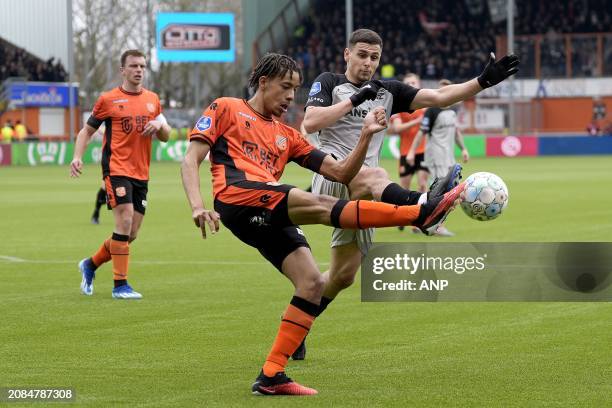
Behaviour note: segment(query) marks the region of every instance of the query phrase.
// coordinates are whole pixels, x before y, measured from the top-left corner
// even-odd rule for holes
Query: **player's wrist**
[[[362,104],[365,100],[365,99],[359,92],[354,94],[349,98],[351,102],[353,107],[356,107]]]

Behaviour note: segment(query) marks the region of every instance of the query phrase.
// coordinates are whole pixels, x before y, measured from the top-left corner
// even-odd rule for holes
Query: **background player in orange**
[[[423,164],[425,148],[425,139],[423,139],[416,152],[415,161],[414,165],[407,163],[406,156],[419,129],[424,113],[425,109],[418,109],[412,113],[404,112],[397,113],[390,118],[389,134],[398,134],[400,138],[400,151],[398,171],[399,172],[400,184],[403,188],[408,190],[411,188],[412,176],[416,173],[417,179],[418,191],[423,192],[427,192],[427,186],[428,174],[427,169]],[[420,78],[417,74],[411,73],[407,73],[403,79],[403,83],[417,89],[421,88]],[[421,231],[417,228],[412,227],[412,231],[416,233]],[[401,232],[405,227],[398,227]]]
[[[427,191],[427,185],[428,173],[426,167],[422,166],[425,149],[425,139],[423,139],[415,152],[415,164],[413,166],[406,162],[406,156],[419,129],[425,110],[420,108],[412,113],[403,112],[393,115],[390,119],[389,133],[399,134],[400,138],[400,150],[399,167],[400,185],[407,190],[411,188],[412,175],[416,173],[417,177],[418,189],[421,193]],[[421,87],[420,79],[418,75],[413,73],[407,73],[403,80],[405,84],[417,89]]]
[[[123,80],[121,85],[101,95],[95,105],[92,114],[84,127],[78,134],[70,170],[72,178],[81,175],[83,165],[82,157],[89,140],[102,123],[106,123],[103,141],[102,164],[103,177],[106,187],[108,207],[112,208],[115,224],[112,236],[105,240],[93,256],[82,260],[78,265],[82,275],[81,290],[84,295],[92,295],[96,268],[112,259],[114,286],[112,297],[119,299],[139,299],[143,296],[131,288],[127,281],[129,258],[129,243],[135,240],[146,210],[152,137],[156,136],[160,141],[167,141],[171,130],[162,113],[158,95],[142,87],[146,68],[146,60],[144,54],[137,50],[128,50],[122,54],[120,70]]]
[[[425,229],[442,221],[457,202],[464,183],[444,194],[430,197],[423,205],[401,206],[371,201],[350,201],[324,195],[315,195],[278,182],[288,161],[293,161],[332,180],[348,184],[360,170],[373,135],[386,129],[386,113],[383,107],[374,108],[364,119],[360,138],[351,153],[342,160],[337,160],[308,143],[300,132],[274,119],[286,112],[303,77],[295,61],[285,55],[269,54],[261,59],[249,79],[249,85],[256,91],[249,101],[233,98],[218,98],[206,109],[190,134],[190,143],[181,168],[182,180],[195,224],[206,238],[206,224],[214,234],[219,228],[219,219],[239,239],[255,248],[293,283],[296,291],[283,315],[277,336],[260,373],[252,387],[252,393],[259,395],[313,395],[318,391],[293,382],[284,372],[289,358],[303,341],[318,314],[325,281],[317,266],[303,232],[297,224],[321,224],[352,229],[416,224]],[[199,168],[209,151],[213,181],[214,210],[205,209],[200,191]]]

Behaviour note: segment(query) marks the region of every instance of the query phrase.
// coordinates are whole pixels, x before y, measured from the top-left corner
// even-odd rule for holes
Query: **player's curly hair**
[[[283,78],[288,72],[292,73],[297,71],[301,83],[303,79],[302,73],[295,60],[286,55],[274,53],[267,53],[264,57],[259,60],[257,65],[250,75],[249,78],[249,87],[256,91],[258,89],[260,77],[265,76],[269,78],[273,78],[278,77]]]

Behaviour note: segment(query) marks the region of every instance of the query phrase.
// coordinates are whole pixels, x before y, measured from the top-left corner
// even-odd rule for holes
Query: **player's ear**
[[[261,76],[259,79],[259,89],[263,91],[265,91],[265,87],[268,81],[268,78],[265,76]]]
[[[349,48],[345,48],[344,53],[344,59],[346,63],[347,61],[347,64],[350,56],[350,50]]]

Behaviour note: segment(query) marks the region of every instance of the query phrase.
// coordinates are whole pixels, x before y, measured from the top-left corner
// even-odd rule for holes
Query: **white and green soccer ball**
[[[461,194],[461,207],[468,216],[476,220],[483,221],[488,221],[497,218],[507,207],[509,196],[508,188],[502,179],[498,176],[492,173],[486,172],[480,172],[470,175],[465,181],[466,185],[464,190]]]

